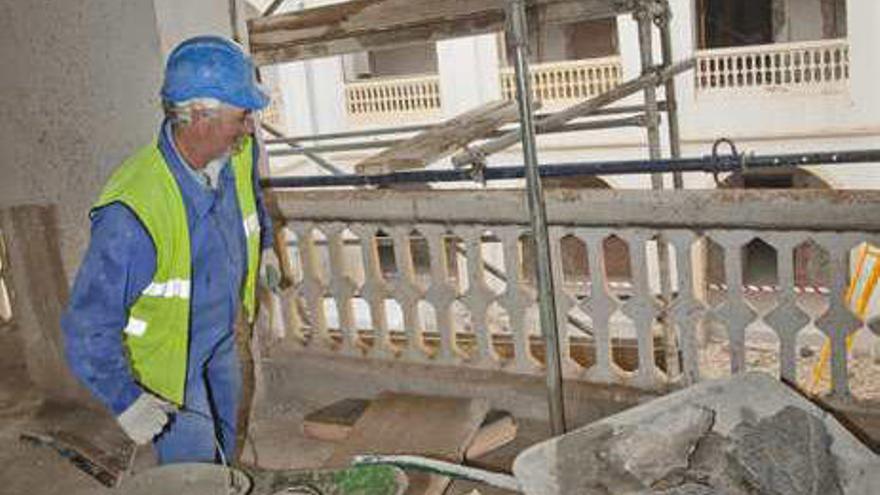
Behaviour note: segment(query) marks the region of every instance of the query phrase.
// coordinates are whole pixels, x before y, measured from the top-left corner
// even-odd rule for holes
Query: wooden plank
[[[355,425],[346,441],[339,445],[326,463],[325,467],[341,467],[349,464],[357,454],[417,454],[452,462],[462,462],[467,447],[472,441],[480,425],[489,411],[488,400],[396,394],[385,392],[370,404]],[[442,494],[449,482],[447,478],[412,472],[410,476],[410,494]]]
[[[3,233],[6,246],[8,266],[6,270],[12,309],[14,330],[22,340],[27,368],[30,378],[45,396],[61,399],[76,400],[89,398],[90,394],[80,385],[69,370],[63,356],[60,320],[68,299],[68,285],[61,258],[56,208],[52,206],[19,206],[0,210],[0,229]]]
[[[421,42],[499,31],[504,29],[506,0],[353,0],[353,1],[294,12],[253,19],[248,24],[250,46],[255,62],[260,65],[386,48]],[[637,2],[633,0],[534,0],[531,12],[532,18],[546,24],[610,17],[631,10]]]
[[[515,101],[497,101],[485,104],[416,135],[358,163],[355,168],[357,174],[380,174],[424,167],[455,152],[474,140],[485,137],[503,125],[518,120],[518,111]]]
[[[370,401],[366,399],[353,399],[349,398],[336,402],[306,415],[303,421],[303,431],[306,436],[324,441],[337,442],[344,441],[350,434],[355,424],[369,406]],[[517,435],[517,425],[511,414],[505,411],[491,410],[481,424],[473,440],[465,452],[465,459],[469,460],[478,458],[512,441]]]
[[[57,223],[57,209],[53,206],[29,205],[0,209],[0,226],[6,246],[8,280],[12,305],[11,333],[21,342],[22,352],[8,358],[24,362],[29,380],[36,386],[37,394],[44,399],[34,415],[23,428],[23,436],[54,449],[100,481],[111,486],[127,471],[134,445],[121,429],[115,419],[76,379],[70,371],[63,356],[60,320],[68,299],[68,285],[62,264]]]
[[[371,402],[366,399],[355,399],[349,398],[334,403],[305,415],[303,422],[303,433],[308,437],[325,441],[340,442],[348,438],[354,425],[363,414]]]
[[[135,445],[125,434],[109,411],[97,404],[87,406],[80,402],[70,403],[50,400],[43,404],[32,419],[23,426],[21,435],[23,439],[54,449],[57,453],[71,461],[74,465],[107,486],[116,486],[128,472],[134,457]]]

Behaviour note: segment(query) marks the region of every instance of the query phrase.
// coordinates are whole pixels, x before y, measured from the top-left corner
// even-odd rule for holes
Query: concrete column
[[[284,119],[288,132],[294,135],[304,135],[344,130],[346,126],[345,97],[345,79],[343,67],[342,55],[318,59],[313,59],[277,65],[279,83],[282,94]],[[289,12],[318,7],[331,2],[323,0],[297,0],[287,2],[281,7],[280,12]]]
[[[178,43],[189,37],[204,34],[218,34],[232,37],[232,30],[228,0],[188,0],[184,3],[177,0],[153,0],[154,4],[161,51],[162,55],[167,55]],[[239,18],[239,30],[244,33],[243,24],[246,14],[244,6],[240,5],[238,14]]]
[[[0,146],[6,155],[0,166],[0,206],[51,203],[62,205],[59,214],[62,257],[68,279],[72,280],[88,238],[89,226],[87,212],[110,172],[127,156],[140,146],[149,143],[157,130],[161,115],[158,94],[161,82],[162,60],[153,0],[70,0],[63,2],[5,2],[0,21],[0,105],[4,110],[4,118],[0,119]]]
[[[694,2],[690,0],[669,0],[672,16],[670,23],[670,30],[672,37],[673,52],[675,61],[684,60],[694,56],[697,48],[696,41],[696,15]],[[682,135],[687,134],[687,124],[695,109],[695,96],[694,71],[689,71],[676,78],[676,86]]]
[[[850,45],[850,91],[854,107],[863,116],[866,125],[877,125],[880,112],[880,98],[877,93],[877,82],[880,78],[880,64],[877,64],[877,48],[880,38],[877,28],[880,24],[880,2],[857,0],[850,0],[847,4],[848,37]]]
[[[500,65],[498,47],[498,35],[494,34],[444,40],[437,43],[437,51],[441,99],[444,117],[449,118],[485,103],[501,99],[501,90],[499,73]]]
[[[641,73],[638,31],[637,23],[631,14],[628,13],[617,16],[617,31],[619,52],[621,59],[624,81],[638,77]]]
[[[331,57],[290,63],[278,66],[279,83],[284,103],[284,120],[290,133],[296,135],[305,135],[318,133],[339,131],[346,128],[345,97],[345,83],[341,57]]]

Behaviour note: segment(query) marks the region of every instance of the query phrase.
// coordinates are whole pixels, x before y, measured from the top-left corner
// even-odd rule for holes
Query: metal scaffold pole
[[[550,254],[550,245],[545,205],[538,167],[532,99],[527,57],[528,39],[525,0],[511,0],[507,5],[508,28],[514,51],[516,83],[521,127],[521,137],[525,167],[530,222],[536,249],[539,312],[542,332],[545,339],[547,380],[551,431],[553,435],[562,435],[566,429],[562,382],[562,369],[559,348],[559,339]]]
[[[634,13],[638,26],[638,33],[642,74],[644,76],[655,70],[653,48],[653,28],[656,12],[660,8],[669,6],[665,2],[643,2]],[[647,135],[650,160],[657,160],[661,158],[660,116],[657,101],[657,91],[654,85],[644,87],[644,97],[645,111],[648,118]],[[669,266],[669,249],[664,239],[658,235],[655,239],[657,246],[657,253],[661,296],[665,309],[671,304],[671,278]],[[667,315],[660,322],[663,328],[667,373],[673,378],[680,373],[677,338],[674,328]],[[652,190],[664,190],[663,174],[654,172],[651,176]]]
[[[680,130],[675,78],[668,78],[664,84],[665,96],[665,109],[667,117],[667,123],[670,157],[676,159],[681,157],[681,151]],[[673,48],[670,24],[671,18],[671,12],[668,3],[663,10],[654,17],[660,32],[662,65],[665,69],[673,65]],[[679,172],[673,172],[673,189],[683,189],[683,174]]]

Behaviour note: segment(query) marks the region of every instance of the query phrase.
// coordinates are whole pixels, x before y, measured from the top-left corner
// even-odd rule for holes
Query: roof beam
[[[250,47],[256,64],[263,65],[377,49],[504,30],[506,0],[353,0],[348,2],[300,11],[253,19],[248,22]],[[632,10],[641,4],[658,0],[531,0],[530,14],[541,23],[549,24],[609,17]]]

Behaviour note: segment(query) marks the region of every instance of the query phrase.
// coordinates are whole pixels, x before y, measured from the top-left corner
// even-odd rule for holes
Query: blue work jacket
[[[152,280],[156,266],[156,252],[150,236],[135,214],[120,202],[92,211],[90,242],[74,283],[68,308],[62,318],[66,356],[73,373],[117,416],[130,406],[142,392],[131,371],[123,344],[123,331],[128,319],[128,310]],[[247,265],[246,240],[236,194],[234,174],[228,160],[221,170],[216,190],[197,177],[175,148],[168,121],[162,124],[157,144],[179,186],[186,209],[191,241],[192,275],[190,338],[190,355],[210,349],[233,331]],[[259,187],[255,185],[255,195],[261,227],[261,245],[264,250],[272,245],[272,228]],[[254,145],[254,185],[258,184],[258,146]]]

